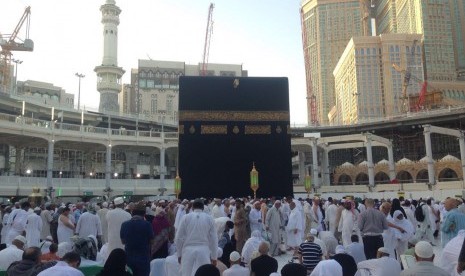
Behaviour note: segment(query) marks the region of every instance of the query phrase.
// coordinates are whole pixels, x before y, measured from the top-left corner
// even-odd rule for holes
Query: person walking
[[[367,260],[376,258],[376,256],[378,249],[384,246],[383,238],[382,234],[384,230],[388,229],[388,226],[386,216],[378,210],[374,208],[374,200],[370,198],[365,199],[366,210],[359,215],[358,225],[362,234],[363,238],[364,250]]]
[[[266,216],[265,222],[266,228],[271,234],[270,243],[271,244],[270,248],[270,252],[272,256],[276,256],[280,254],[279,245],[281,241],[280,230],[283,225],[282,215],[279,209],[281,205],[281,201],[277,200],[274,203],[273,207],[268,210]]]
[[[106,218],[108,225],[108,253],[111,253],[114,249],[119,248],[124,249],[123,245],[120,238],[120,231],[122,223],[131,219],[131,214],[123,210],[124,206],[124,201],[122,197],[116,197],[114,201],[115,208],[107,212]]]
[[[175,243],[177,250],[178,261],[181,267],[181,276],[194,276],[197,269],[203,265],[211,263],[216,266],[218,243],[218,238],[215,227],[213,217],[208,214],[203,212],[204,204],[202,200],[196,199],[193,204],[193,211],[183,216],[176,231],[175,239]]]

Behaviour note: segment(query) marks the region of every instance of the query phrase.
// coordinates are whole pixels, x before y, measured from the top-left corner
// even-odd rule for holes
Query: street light
[[[18,65],[21,64],[22,64],[23,61],[15,59],[12,59],[10,60],[16,64],[15,67],[15,81],[14,94],[17,94],[17,78],[18,74],[17,76]]]
[[[80,98],[81,82],[81,78],[84,78],[85,76],[84,74],[76,73],[75,72],[75,77],[76,75],[79,79],[78,95],[78,104],[77,109],[80,110]]]

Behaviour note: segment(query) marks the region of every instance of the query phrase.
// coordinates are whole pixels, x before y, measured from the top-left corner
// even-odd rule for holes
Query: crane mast
[[[214,3],[210,3],[208,14],[206,32],[205,36],[205,40],[203,52],[202,66],[201,73],[202,76],[206,76],[209,54],[210,45],[211,37],[213,30],[213,21],[212,17],[213,15]]]
[[[311,70],[312,70],[309,56],[308,51],[308,47],[307,30],[305,25],[304,12],[301,8],[301,18],[303,47],[305,63],[306,81],[307,103],[309,107],[311,124],[316,126],[319,125],[316,102],[316,97],[313,92],[313,87],[311,74]]]

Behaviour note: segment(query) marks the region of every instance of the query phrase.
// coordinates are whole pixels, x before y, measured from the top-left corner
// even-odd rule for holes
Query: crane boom
[[[11,87],[11,73],[12,51],[33,51],[34,46],[33,42],[29,37],[31,7],[27,6],[20,19],[12,33],[4,40],[0,35],[0,44],[1,48],[0,55],[0,65],[1,69],[0,82],[0,92],[7,93]],[[26,21],[26,35],[25,39],[20,42],[16,42],[17,37],[21,29]]]
[[[410,111],[409,101],[408,96],[407,90],[410,82],[411,76],[411,66],[413,66],[416,47],[417,40],[414,40],[408,57],[407,58],[406,70],[405,70],[403,86],[402,91],[402,112],[406,113]]]
[[[212,18],[213,14],[214,4],[210,3],[208,14],[206,32],[205,36],[205,40],[203,52],[202,66],[201,75],[206,77],[209,54],[210,45],[211,37],[213,30],[213,20]]]

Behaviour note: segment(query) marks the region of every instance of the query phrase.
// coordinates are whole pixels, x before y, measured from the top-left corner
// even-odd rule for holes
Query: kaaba
[[[287,196],[292,194],[292,177],[289,100],[288,78],[248,77],[198,77],[184,76],[180,78],[179,99],[179,172],[182,182],[180,197],[192,199],[199,197],[235,197],[254,196],[250,186],[250,173],[254,165],[259,174],[259,187],[256,193],[257,197]]]

